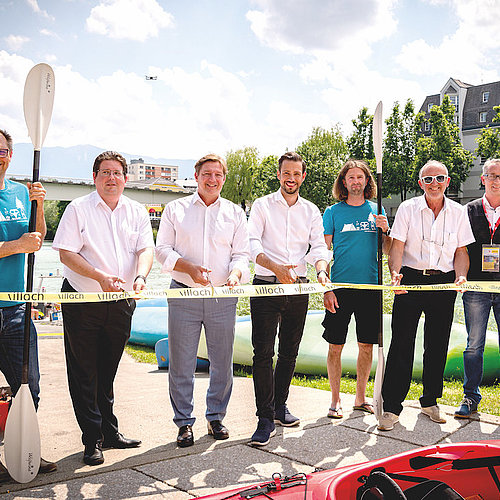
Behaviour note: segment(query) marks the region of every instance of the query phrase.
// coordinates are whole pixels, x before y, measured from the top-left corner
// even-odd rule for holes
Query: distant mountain
[[[80,145],[71,147],[44,147],[41,154],[40,177],[58,177],[88,179],[92,179],[92,167],[95,157],[103,151],[102,149],[91,145]],[[28,143],[14,144],[14,152],[11,164],[7,174],[24,175],[31,176],[33,165],[33,145]],[[175,165],[179,166],[179,179],[193,178],[195,160],[175,159],[155,158],[143,155],[137,155],[122,153],[129,163],[131,159],[142,159],[147,162],[162,164]]]

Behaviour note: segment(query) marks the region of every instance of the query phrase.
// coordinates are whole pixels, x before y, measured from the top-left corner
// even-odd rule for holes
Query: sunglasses
[[[444,183],[448,178],[448,176],[444,175],[438,175],[434,176],[426,176],[421,178],[422,182],[426,184],[430,184],[435,180],[439,183]]]

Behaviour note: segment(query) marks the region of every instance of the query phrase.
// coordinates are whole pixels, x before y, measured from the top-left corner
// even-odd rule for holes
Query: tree
[[[412,100],[408,99],[402,111],[398,102],[395,102],[390,116],[386,121],[387,126],[384,144],[383,159],[383,195],[399,194],[402,203],[406,199],[409,192],[415,189],[414,174],[414,164],[416,147],[420,120],[416,116]]]
[[[322,212],[323,210],[334,201],[331,192],[334,181],[338,172],[348,156],[348,150],[338,125],[330,130],[325,130],[319,127],[314,128],[310,136],[295,149],[302,157],[305,161],[307,166],[307,176],[301,188],[301,196],[316,204]]]
[[[280,184],[277,177],[278,165],[278,157],[274,155],[268,155],[270,156],[264,157],[256,169],[254,177],[253,197],[252,201],[257,198],[279,190]]]
[[[347,139],[347,144],[350,157],[361,160],[374,160],[373,141],[373,115],[369,115],[367,107],[363,107],[359,112],[357,119],[353,119],[352,123],[355,129],[351,136]]]
[[[488,124],[483,130],[479,137],[476,140],[478,146],[475,151],[477,155],[485,159],[500,157],[500,128],[490,128]],[[496,106],[493,108],[497,115],[492,119],[493,123],[500,123],[500,106]]]
[[[454,119],[455,107],[451,103],[448,96],[445,96],[440,106],[433,106],[430,112],[430,116],[431,132],[430,136],[421,136],[417,142],[415,161],[414,178],[416,183],[419,170],[427,161],[431,159],[439,161],[447,166],[451,180],[450,185],[450,189],[458,192],[462,183],[466,180],[473,163],[473,154],[462,147],[459,128]]]
[[[66,207],[69,203],[69,201],[45,200],[44,203],[44,211],[47,228],[46,240],[51,240],[54,238],[59,222]]]
[[[228,170],[225,183],[221,192],[222,196],[240,205],[246,211],[246,203],[253,200],[253,184],[254,176],[259,164],[259,156],[256,147],[247,147],[234,151],[230,151],[227,155],[226,159]]]

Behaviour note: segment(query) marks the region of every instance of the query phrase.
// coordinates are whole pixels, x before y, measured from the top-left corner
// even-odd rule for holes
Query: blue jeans
[[[463,299],[466,327],[468,335],[467,346],[463,354],[464,362],[464,395],[478,403],[481,401],[481,395],[479,389],[483,374],[483,357],[485,345],[486,330],[491,308],[493,308],[493,312],[495,317],[498,329],[500,330],[500,294],[481,292],[463,292]]]
[[[11,388],[13,394],[16,394],[21,384],[23,360],[25,303],[7,307],[0,307],[0,368]],[[28,382],[35,408],[38,408],[39,398],[39,380],[40,378],[38,360],[37,337],[35,328],[33,322],[30,320],[30,344],[28,378]]]

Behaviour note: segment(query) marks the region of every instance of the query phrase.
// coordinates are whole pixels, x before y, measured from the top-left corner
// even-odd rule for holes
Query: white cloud
[[[39,14],[44,17],[53,21],[55,18],[49,14],[48,13],[47,11],[40,9],[37,0],[26,0],[28,4],[32,9],[35,13]]]
[[[60,41],[62,41],[62,38],[56,33],[47,29],[43,28],[44,29],[40,29],[39,33],[45,36],[54,38]]]
[[[392,11],[396,0],[310,0],[306,2],[301,0],[255,0],[258,9],[249,11],[247,17],[251,24],[251,28],[257,37],[263,44],[279,50],[300,53],[330,52],[356,45],[368,46],[375,41],[385,38],[394,32],[397,24]]]
[[[90,15],[86,21],[86,27],[89,32],[107,36],[116,39],[127,39],[142,42],[152,37],[157,37],[160,30],[164,28],[168,28],[173,26],[173,16],[162,8],[156,0],[105,0],[91,10]]]
[[[439,45],[431,45],[422,39],[415,40],[403,46],[400,53],[397,57],[397,62],[405,69],[415,75],[441,75],[445,78],[453,76],[470,83],[479,83],[479,81],[493,81],[499,79],[498,60],[500,56],[500,39],[498,35],[498,27],[500,23],[500,9],[497,0],[484,0],[480,2],[475,2],[467,0],[447,0],[447,4],[451,13],[458,19],[458,26],[456,31],[443,37]]]
[[[20,35],[10,35],[4,38],[4,39],[7,45],[11,50],[16,51],[20,50],[24,44],[31,40],[27,37]]]

